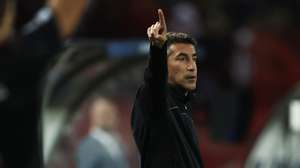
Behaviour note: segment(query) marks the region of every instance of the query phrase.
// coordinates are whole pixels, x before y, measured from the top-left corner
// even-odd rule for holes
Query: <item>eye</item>
[[[193,57],[193,61],[196,62],[197,62],[197,57]]]
[[[184,61],[185,60],[185,56],[181,55],[180,54],[177,58],[177,60]]]

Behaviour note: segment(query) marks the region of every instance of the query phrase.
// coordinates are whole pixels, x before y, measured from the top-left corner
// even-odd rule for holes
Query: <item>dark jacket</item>
[[[42,103],[41,98],[41,80],[45,71],[49,60],[60,47],[60,41],[56,24],[53,16],[48,21],[38,25],[34,31],[16,37],[8,44],[0,46],[0,130],[1,134],[0,151],[1,159],[3,162],[5,168],[41,168],[43,164],[41,135],[41,111],[40,111]]]
[[[148,67],[145,72],[144,79],[144,84],[139,89],[137,93],[135,102],[132,113],[132,122],[133,134],[141,156],[141,168],[198,168],[203,167],[198,145],[196,134],[191,113],[191,107],[189,102],[190,94],[180,87],[168,85],[167,82],[166,44],[161,49],[152,45],[150,48],[150,58]]]

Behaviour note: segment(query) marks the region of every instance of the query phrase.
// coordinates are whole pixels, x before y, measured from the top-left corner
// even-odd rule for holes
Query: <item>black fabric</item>
[[[13,40],[5,45],[0,46],[0,87],[1,91],[7,91],[6,97],[2,92],[0,103],[0,126],[1,132],[0,155],[4,168],[39,168],[43,167],[41,135],[41,118],[40,111],[42,102],[41,101],[41,79],[43,74],[46,70],[47,63],[58,50],[60,46],[60,40],[58,34],[57,27],[53,18],[31,34],[25,35]]]
[[[161,49],[151,45],[150,50],[150,58],[148,67],[145,72],[144,79],[144,84],[139,89],[137,93],[135,102],[132,113],[132,123],[133,134],[141,156],[141,168],[198,168],[203,167],[198,143],[191,112],[191,107],[189,102],[190,98],[190,93],[187,93],[184,89],[177,86],[172,86],[167,84],[166,44]]]

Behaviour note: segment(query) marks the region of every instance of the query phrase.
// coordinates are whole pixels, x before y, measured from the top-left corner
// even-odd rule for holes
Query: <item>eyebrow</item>
[[[180,56],[180,55],[184,56],[188,56],[188,54],[181,52],[177,54],[176,57]],[[197,54],[195,53],[192,54],[193,57],[197,57]]]

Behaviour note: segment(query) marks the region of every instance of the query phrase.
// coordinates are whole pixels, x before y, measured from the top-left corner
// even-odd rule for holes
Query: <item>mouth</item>
[[[191,81],[192,81],[196,80],[197,76],[195,75],[189,75],[185,76],[185,79]]]

